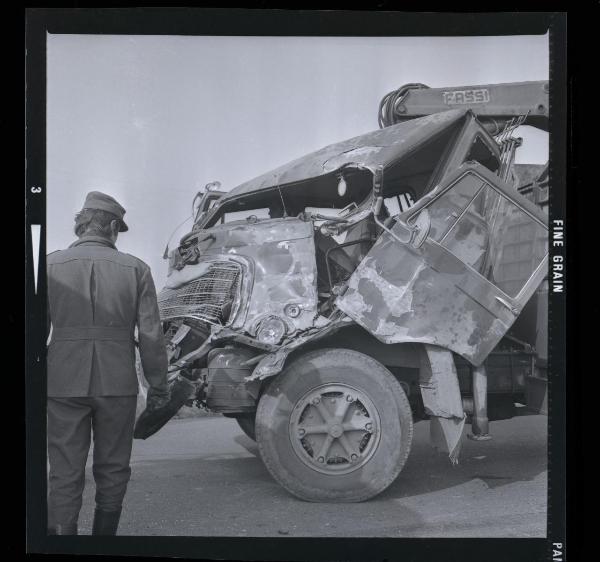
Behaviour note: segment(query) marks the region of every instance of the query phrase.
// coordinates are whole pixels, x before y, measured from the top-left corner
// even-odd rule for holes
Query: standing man
[[[48,521],[50,534],[77,534],[77,524],[85,481],[85,466],[93,434],[93,473],[96,486],[96,504],[92,535],[115,535],[131,470],[130,463],[138,388],[135,366],[135,350],[134,331],[137,326],[140,356],[144,374],[150,386],[147,399],[147,409],[159,408],[168,403],[167,358],[153,281],[149,267],[136,257],[118,251],[115,246],[118,234],[129,230],[123,219],[126,210],[113,198],[100,192],[89,192],[82,210],[75,216],[75,234],[79,237],[68,249],[52,253],[47,258],[49,318],[52,324],[52,336],[48,351],[47,409],[49,474]]]

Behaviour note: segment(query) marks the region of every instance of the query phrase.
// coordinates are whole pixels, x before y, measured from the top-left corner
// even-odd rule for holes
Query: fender
[[[463,410],[457,371],[451,350],[430,344],[420,344],[419,384],[425,410],[431,418],[430,427],[430,441],[435,448],[448,453],[450,460],[454,465],[458,462],[466,416]],[[277,351],[261,356],[251,375],[245,378],[246,382],[265,379],[279,374],[283,369],[287,358],[292,351],[296,351],[308,344],[326,337],[355,322],[339,310],[329,323],[322,327],[311,330],[280,347]],[[409,340],[397,343],[415,343]]]

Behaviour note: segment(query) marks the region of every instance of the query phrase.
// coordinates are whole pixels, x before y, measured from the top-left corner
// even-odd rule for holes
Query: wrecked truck
[[[430,420],[431,443],[457,463],[466,423],[471,425],[471,438],[489,440],[489,421],[543,410],[544,365],[534,345],[540,342],[547,269],[547,219],[544,207],[521,187],[514,152],[520,141],[511,134],[527,117],[506,120],[497,131],[471,108],[453,105],[423,116],[384,123],[381,129],[319,150],[225,192],[209,188],[198,196],[194,227],[169,254],[168,281],[157,297],[169,356],[173,403],[164,413],[136,430],[138,436],[155,432],[186,402],[236,419],[243,431],[257,443],[262,460],[273,477],[294,496],[311,501],[351,502],[366,500],[385,490],[400,473],[410,452],[414,422]]]

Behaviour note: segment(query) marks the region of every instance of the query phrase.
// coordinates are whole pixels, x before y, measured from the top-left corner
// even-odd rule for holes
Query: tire
[[[259,402],[256,417],[256,437],[261,458],[271,474],[286,490],[303,500],[317,502],[357,502],[369,499],[386,489],[395,479],[403,468],[411,447],[413,424],[411,408],[400,384],[386,368],[371,357],[346,349],[322,349],[302,355],[271,381]]]
[[[235,418],[239,426],[247,437],[256,442],[255,425],[255,413],[236,416]]]

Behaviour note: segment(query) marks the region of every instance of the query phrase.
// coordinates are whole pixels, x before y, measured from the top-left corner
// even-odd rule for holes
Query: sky
[[[179,224],[191,217],[193,196],[206,184],[217,179],[225,191],[291,160],[322,147],[378,128],[377,117],[379,102],[386,93],[408,82],[419,82],[438,87],[549,79],[548,36],[477,37],[376,37],[251,37],[64,35],[47,35],[47,252],[67,247],[74,240],[73,217],[81,208],[87,192],[98,189],[115,197],[127,210],[125,218],[130,230],[120,235],[116,247],[149,263],[158,289],[164,284],[168,264],[161,258],[168,239]],[[523,126],[517,133],[525,139],[516,162],[545,163],[548,157],[547,133]],[[175,231],[170,247],[176,247],[178,239],[192,228],[190,220]]]

